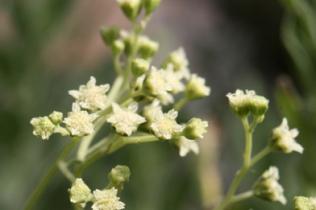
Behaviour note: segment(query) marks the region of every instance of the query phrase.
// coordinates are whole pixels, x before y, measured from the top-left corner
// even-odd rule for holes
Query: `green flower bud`
[[[124,186],[124,183],[129,181],[130,173],[131,175],[129,167],[122,165],[117,165],[116,167],[112,169],[110,173],[108,175],[109,182],[109,186],[107,187],[111,188],[114,187],[119,190],[122,190]]]
[[[192,118],[185,126],[184,132],[183,132],[185,136],[186,137],[190,139],[202,139],[204,134],[207,132],[208,122],[206,121],[204,121],[198,118]]]
[[[256,95],[252,97],[250,103],[251,107],[251,111],[254,116],[261,116],[265,114],[265,113],[268,109],[269,104],[269,100],[262,96]]]
[[[130,19],[131,20],[135,20],[139,13],[140,12],[141,4],[142,3],[141,0],[117,0],[122,10],[126,17]]]
[[[63,118],[63,113],[57,111],[53,111],[49,116],[50,120],[55,124],[60,124],[62,122]]]
[[[295,210],[316,210],[316,200],[315,198],[311,198],[300,196],[298,196],[294,198],[295,208]]]
[[[152,58],[157,51],[159,47],[159,45],[158,43],[154,41],[149,39],[149,38],[145,36],[140,36],[138,42],[138,52],[141,58],[147,59]]]
[[[112,45],[112,51],[114,55],[117,55],[123,52],[125,48],[124,42],[122,40],[118,39],[119,40],[115,40]]]
[[[191,100],[202,98],[210,95],[210,88],[205,85],[205,79],[198,76],[199,75],[193,74],[192,74],[186,86],[186,90],[185,90],[187,98]]]
[[[148,71],[149,67],[149,65],[150,65],[148,61],[140,58],[138,58],[132,61],[132,71],[135,76],[139,76],[143,74],[147,71]]]
[[[162,0],[144,0],[144,4],[145,10],[147,15],[152,13],[159,5],[161,1]]]
[[[111,46],[115,40],[117,40],[119,37],[119,32],[118,28],[114,27],[109,28],[107,27],[103,27],[100,29],[100,33],[103,40],[108,46]]]

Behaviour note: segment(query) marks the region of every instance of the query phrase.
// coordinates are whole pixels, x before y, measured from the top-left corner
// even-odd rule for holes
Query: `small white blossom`
[[[163,113],[162,108],[160,105],[160,104],[159,100],[155,99],[151,104],[144,107],[143,111],[143,115],[146,119],[148,122],[152,122],[163,117]]]
[[[189,64],[185,51],[182,47],[181,47],[176,50],[170,53],[170,54],[166,61],[167,65],[170,64],[172,65],[175,71],[178,75],[180,78],[184,78],[188,79],[190,74],[190,73],[188,68]]]
[[[139,53],[141,57],[146,59],[152,57],[156,53],[159,48],[159,43],[156,42],[147,37],[148,36],[140,36],[138,40],[139,49],[138,53]]]
[[[273,138],[272,136],[273,145],[279,150],[285,153],[289,153],[294,152],[303,153],[304,148],[299,144],[296,142],[295,138],[298,136],[299,132],[297,129],[289,129],[288,122],[286,118],[285,117],[282,121],[281,125],[273,129]]]
[[[117,195],[118,190],[114,188],[110,188],[112,189],[98,190],[98,189],[93,192],[94,198],[94,202],[92,206],[92,209],[95,210],[120,210],[125,208],[125,204],[124,203],[120,201],[120,199]]]
[[[168,74],[165,70],[161,69],[159,70],[154,67],[152,67],[150,71],[149,71],[145,81],[146,86],[150,94],[157,97],[163,104],[168,104],[173,102],[174,101],[173,96],[168,92],[172,91],[172,86],[169,81],[168,78]]]
[[[92,111],[101,110],[105,108],[108,102],[108,99],[106,95],[110,87],[108,84],[102,85],[96,85],[96,80],[95,78],[91,76],[89,81],[88,81],[86,85],[81,85],[78,90],[70,90],[69,93],[71,96],[75,98],[77,103],[84,109],[86,109]]]
[[[167,140],[171,139],[174,135],[179,133],[183,131],[184,127],[176,122],[176,119],[178,115],[178,112],[172,109],[168,113],[158,114],[154,118],[152,122],[151,122],[149,126],[156,136],[162,139],[166,139]]]
[[[285,205],[286,203],[286,199],[284,195],[284,190],[282,186],[280,185],[278,181],[280,177],[279,176],[279,172],[277,167],[272,166],[261,175],[254,188],[255,192],[255,194],[257,197],[271,201],[283,203],[281,204]]]
[[[176,143],[179,148],[179,155],[182,157],[186,156],[188,153],[193,152],[195,154],[199,154],[199,146],[197,142],[193,140],[188,139],[184,137],[179,137],[181,138],[177,140]]]
[[[194,139],[202,139],[204,135],[207,131],[208,123],[207,121],[204,121],[198,118],[193,118],[185,125],[185,129],[184,132],[186,137]]]
[[[56,126],[50,119],[50,118],[46,116],[44,117],[40,117],[32,118],[30,122],[33,127],[33,135],[41,137],[43,140],[47,140],[54,132],[54,130]]]
[[[57,111],[53,111],[49,116],[50,120],[55,124],[58,124],[62,122],[63,118],[63,113]]]
[[[86,111],[82,111],[77,103],[73,103],[72,107],[72,111],[68,113],[68,117],[64,119],[64,122],[67,128],[71,133],[74,136],[83,136],[91,134],[94,132],[94,128],[93,121],[98,117],[94,114],[90,114]]]
[[[176,94],[180,92],[184,91],[185,87],[182,81],[181,82],[182,77],[178,75],[175,71],[174,73],[173,65],[168,65],[165,71],[166,71],[166,78],[167,82],[170,86],[171,88],[171,92],[174,94]]]
[[[310,197],[309,197],[298,196],[294,198],[295,208],[295,210],[316,210],[316,198]]]
[[[69,189],[70,197],[70,201],[73,203],[78,204],[83,208],[85,207],[87,202],[91,201],[92,197],[92,194],[90,189],[84,182],[81,178],[77,178],[72,185],[73,186]]]
[[[114,103],[112,105],[113,113],[107,120],[115,128],[118,133],[130,136],[133,132],[137,130],[138,126],[146,121],[145,118],[144,118],[136,113],[137,109],[137,104],[134,104],[130,105],[127,109],[120,107],[118,104]]]
[[[210,87],[206,86],[205,83],[205,79],[195,74],[192,74],[186,86],[186,94],[189,99],[196,99],[204,97],[209,96],[211,91]]]

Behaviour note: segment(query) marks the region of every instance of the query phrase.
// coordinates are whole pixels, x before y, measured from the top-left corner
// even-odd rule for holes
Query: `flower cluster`
[[[283,188],[279,183],[278,181],[280,177],[279,178],[279,173],[278,168],[277,168],[273,166],[267,170],[263,173],[257,182],[254,187],[254,191],[256,196],[263,199],[276,202],[279,202],[285,205],[286,203],[286,199],[283,193],[284,192]]]
[[[308,197],[298,196],[294,198],[295,208],[295,210],[316,210],[316,198]]]

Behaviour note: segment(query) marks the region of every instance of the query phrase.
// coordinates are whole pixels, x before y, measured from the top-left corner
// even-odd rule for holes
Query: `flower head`
[[[120,201],[120,199],[117,195],[118,190],[114,188],[110,188],[112,189],[98,190],[98,189],[93,192],[94,198],[94,202],[92,206],[92,209],[95,210],[120,210],[125,208],[125,204],[124,203]]]
[[[130,105],[127,109],[120,107],[118,104],[114,103],[112,105],[113,113],[108,119],[107,121],[112,124],[113,128],[114,126],[117,132],[121,134],[130,136],[133,132],[137,130],[138,126],[146,121],[145,118],[144,118],[136,113],[137,109],[137,104],[134,104]]]
[[[208,123],[207,121],[204,121],[198,118],[192,118],[185,126],[184,133],[186,137],[193,139],[202,139],[204,135],[207,131]]]
[[[198,76],[199,75],[193,74],[192,74],[186,86],[186,94],[188,98],[192,100],[204,97],[211,95],[210,94],[211,89],[207,86],[205,84],[205,79]]]
[[[174,135],[178,134],[183,131],[184,127],[176,122],[176,119],[178,115],[178,112],[173,109],[166,113],[162,113],[162,114],[157,112],[157,115],[154,117],[152,122],[150,122],[149,126],[156,136],[162,139],[166,139],[167,140],[171,139]]]
[[[194,152],[192,153],[198,154],[199,152],[199,147],[197,142],[193,140],[188,139],[182,136],[176,142],[176,144],[179,148],[179,155],[182,157],[186,156],[189,152]]]
[[[111,171],[108,175],[109,183],[109,185],[107,186],[114,187],[119,190],[122,190],[124,185],[124,183],[129,181],[130,175],[131,173],[129,168],[128,167],[128,166],[121,165],[117,165],[114,169],[113,167]]]
[[[78,90],[70,90],[69,93],[71,96],[75,98],[77,103],[84,109],[86,109],[92,111],[101,110],[105,108],[108,102],[108,99],[106,95],[110,87],[108,84],[96,86],[96,80],[94,77],[90,77],[90,79],[87,83],[86,85],[81,85]]]
[[[30,122],[33,127],[33,135],[41,137],[43,140],[47,140],[54,132],[56,125],[51,121],[49,117],[45,116],[46,117],[40,117],[32,118]]]
[[[156,42],[152,40],[146,36],[140,36],[138,40],[139,49],[138,50],[139,55],[143,58],[146,59],[153,57],[156,52],[158,51],[159,47],[159,43]]]
[[[141,0],[117,0],[117,1],[121,8],[123,12],[130,20],[134,20],[137,16],[138,15],[141,4]]]
[[[82,208],[84,208],[87,202],[91,201],[92,197],[92,194],[90,189],[84,182],[81,178],[77,178],[74,182],[69,190],[70,196],[70,201],[75,204],[79,204]]]
[[[304,148],[299,144],[297,143],[295,139],[298,135],[299,133],[297,129],[289,129],[288,122],[286,118],[285,117],[282,121],[281,125],[273,129],[272,143],[274,147],[275,147],[279,150],[285,153],[289,153],[294,152],[303,153]]]
[[[300,196],[298,196],[294,198],[295,208],[295,210],[316,210],[316,198],[311,198]]]
[[[165,63],[165,67],[166,67],[170,64],[173,66],[174,70],[180,77],[181,78],[189,78],[190,73],[188,68],[189,64],[185,51],[182,47],[181,47],[176,50],[170,53]]]
[[[67,118],[65,118],[63,122],[64,122],[67,128],[73,136],[83,136],[88,135],[94,132],[94,128],[93,121],[98,117],[94,114],[90,114],[86,111],[82,111],[77,103],[73,103],[71,112],[69,112]]]
[[[184,91],[185,87],[182,81],[182,77],[174,71],[173,66],[174,65],[168,65],[165,71],[166,71],[165,76],[166,74],[166,79],[168,84],[170,85],[171,91],[174,94],[176,94],[180,92]]]
[[[258,181],[256,183],[254,187],[254,191],[256,196],[263,199],[271,201],[283,203],[281,204],[285,205],[286,203],[286,199],[283,193],[284,191],[283,187],[279,184],[278,179],[279,181],[279,172],[277,167],[272,166],[262,174]]]
[[[143,111],[143,115],[146,119],[147,121],[151,123],[151,122],[155,121],[160,118],[163,117],[163,113],[162,108],[160,105],[160,104],[159,100],[155,99],[151,104],[144,107]]]

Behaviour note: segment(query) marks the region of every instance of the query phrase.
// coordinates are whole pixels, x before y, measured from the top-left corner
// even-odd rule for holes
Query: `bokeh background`
[[[259,126],[255,135],[255,150],[257,151],[266,144],[271,134],[271,129],[280,123],[283,116],[289,117],[291,127],[298,127],[300,131],[300,141],[306,149],[303,155],[294,154],[286,155],[275,153],[252,170],[242,188],[246,190],[268,165],[277,165],[281,170],[281,182],[290,203],[284,207],[278,204],[271,204],[255,198],[240,204],[232,209],[280,210],[292,208],[291,198],[295,195],[316,195],[316,142],[315,138],[316,122],[316,85],[316,0],[256,0],[163,0],[161,6],[156,12],[146,32],[155,40],[160,42],[160,51],[155,62],[159,63],[168,52],[180,46],[185,47],[190,61],[191,70],[205,77],[212,88],[212,95],[207,99],[192,103],[187,107],[181,117],[185,119],[196,114],[210,121],[210,131],[206,139],[202,142],[202,151],[199,157],[191,155],[185,158],[179,158],[176,149],[166,144],[159,143],[128,147],[109,157],[104,158],[89,168],[84,177],[91,186],[96,187],[105,184],[106,174],[115,164],[128,164],[132,171],[132,177],[122,196],[129,210],[210,210],[220,197],[221,192],[225,191],[236,169],[240,166],[243,141],[241,125],[236,117],[230,112],[225,94],[238,88],[253,89],[271,99],[270,108],[264,124]],[[45,115],[53,110],[69,111],[72,99],[67,95],[67,90],[73,89],[86,82],[91,74],[101,83],[111,82],[114,78],[110,52],[104,45],[99,35],[99,28],[103,25],[117,25],[127,29],[129,25],[114,1],[106,0],[0,0],[0,187],[0,209],[6,210],[23,209],[23,204],[40,178],[55,158],[61,148],[68,140],[56,137],[46,142],[41,141],[33,136],[29,121],[34,116]],[[47,210],[57,210],[70,209],[67,190],[69,184],[61,175],[57,175],[42,197],[36,209]]]

